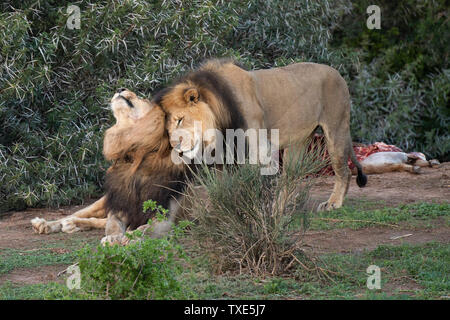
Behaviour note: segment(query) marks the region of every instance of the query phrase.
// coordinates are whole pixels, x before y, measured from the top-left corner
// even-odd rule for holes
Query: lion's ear
[[[189,104],[190,103],[194,103],[194,104],[198,102],[199,98],[199,93],[197,89],[195,88],[191,88],[185,91],[187,92],[184,93],[184,97],[185,101]]]

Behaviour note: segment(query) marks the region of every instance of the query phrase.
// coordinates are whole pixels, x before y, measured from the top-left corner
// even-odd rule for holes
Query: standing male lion
[[[308,138],[319,125],[323,129],[335,176],[335,185],[329,200],[319,205],[319,210],[330,210],[341,207],[349,186],[351,174],[346,161],[350,157],[357,169],[357,185],[363,187],[368,180],[354,154],[350,132],[350,100],[348,88],[345,81],[336,70],[328,66],[314,63],[298,63],[279,68],[263,70],[247,71],[228,60],[210,60],[155,96],[154,102],[160,105],[167,114],[167,127],[172,147],[180,152],[189,153],[200,143],[191,139],[177,140],[180,136],[174,133],[180,128],[194,136],[194,121],[201,121],[202,130],[215,129],[223,131],[227,129],[279,129],[279,149],[295,153],[297,146]],[[215,143],[213,139],[202,143]]]

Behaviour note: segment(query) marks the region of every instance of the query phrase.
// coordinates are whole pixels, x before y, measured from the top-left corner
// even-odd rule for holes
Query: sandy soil
[[[379,202],[381,206],[396,206],[402,204],[421,202],[450,202],[450,162],[441,164],[438,168],[422,168],[421,174],[415,174],[404,172],[396,172],[381,174],[369,175],[366,187],[360,189],[357,184],[353,176],[346,200],[348,202],[362,199],[373,202]],[[415,229],[401,228],[393,229],[382,227],[371,227],[357,230],[347,229],[338,229],[322,231],[308,231],[305,236],[305,242],[317,252],[357,252],[366,249],[371,250],[382,244],[397,244],[408,243],[415,244],[435,241],[450,243],[450,228],[444,227],[429,229]],[[334,183],[334,177],[322,177],[312,190],[311,194],[315,204],[327,200]],[[391,238],[412,234],[411,236],[391,240]]]
[[[372,227],[354,230],[345,228],[341,229],[318,231],[308,231],[305,235],[305,243],[312,248],[313,252],[320,253],[332,252],[337,253],[362,252],[364,250],[372,250],[376,248],[380,245],[400,245],[405,243],[412,244],[420,244],[435,241],[443,243],[450,243],[450,228],[445,227],[421,229],[399,228],[394,229],[383,227]]]
[[[353,177],[348,192],[346,199],[364,199],[372,201],[381,201],[380,204],[387,205],[395,205],[418,202],[450,202],[450,161],[442,164],[437,168],[422,168],[421,174],[414,174],[406,172],[394,172],[382,174],[369,175],[367,185],[363,188],[359,188],[356,183],[356,176]],[[319,201],[326,201],[333,188],[334,182],[334,177],[321,177],[312,191],[312,198]]]
[[[358,188],[353,177],[346,201],[356,201],[361,198],[370,201],[380,201],[381,206],[393,206],[405,203],[422,202],[450,202],[450,163],[444,163],[438,168],[423,168],[422,173],[418,175],[404,172],[389,173],[369,176],[367,186],[363,188]],[[394,229],[379,227],[366,228],[357,230],[345,229],[339,229],[324,231],[308,231],[304,240],[315,252],[357,252],[366,249],[372,249],[382,244],[420,243],[435,241],[450,243],[450,228],[444,226],[431,229],[413,229],[401,228]],[[60,209],[32,209],[20,212],[11,212],[0,216],[0,250],[10,248],[24,250],[36,250],[44,247],[57,253],[61,249],[61,243],[72,244],[100,240],[104,232],[100,230],[94,230],[72,234],[59,233],[47,235],[35,234],[31,227],[30,220],[35,217],[42,217],[48,220],[57,219],[71,214],[85,206],[74,206]],[[31,284],[52,281],[62,281],[55,276],[68,266],[62,265],[26,269],[16,269],[9,273],[0,276],[0,285],[8,280],[18,284]],[[315,202],[326,201],[333,187],[333,177],[322,177],[312,191],[312,197]],[[392,241],[392,237],[398,236],[411,234],[413,235]],[[52,249],[51,243],[60,244]]]

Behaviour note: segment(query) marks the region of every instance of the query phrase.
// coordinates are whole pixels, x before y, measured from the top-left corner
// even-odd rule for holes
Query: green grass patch
[[[408,226],[415,227],[424,226],[431,227],[434,225],[431,221],[442,216],[446,226],[450,225],[450,203],[416,203],[414,204],[407,204],[396,207],[384,207],[380,209],[367,209],[356,206],[345,206],[336,210],[328,212],[324,212],[312,213],[309,218],[310,224],[309,229],[316,230],[327,230],[339,228],[347,228],[356,229],[374,226],[381,226],[392,227],[401,222],[406,222]],[[300,225],[297,221],[294,226]]]
[[[365,251],[361,253],[343,254],[327,254],[320,257],[317,265],[327,271],[330,278],[319,277],[314,273],[300,268],[292,277],[265,277],[265,278],[231,274],[213,277],[202,263],[197,264],[193,263],[190,268],[186,268],[179,278],[181,286],[190,289],[190,299],[286,299],[290,298],[313,299],[440,299],[450,294],[450,245],[433,242],[422,245],[380,246],[372,251]],[[64,284],[53,283],[17,286],[10,282],[0,286],[0,299],[87,299],[92,298],[78,290],[69,291]],[[368,290],[366,284],[368,275],[365,271],[369,265],[378,265],[381,270],[381,290]]]
[[[75,254],[71,252],[57,253],[45,248],[41,249],[24,250],[12,249],[2,249],[0,252],[0,275],[5,274],[16,268],[32,268],[42,266],[65,264],[72,264],[75,260]]]
[[[424,298],[434,298],[442,296],[448,296],[450,292],[450,248],[449,244],[429,243],[421,247],[417,246],[405,245],[399,247],[387,246],[380,246],[375,250],[371,252],[368,256],[376,261],[379,265],[384,267],[387,272],[386,282],[395,278],[408,278],[423,287],[423,290],[418,290],[417,295]]]
[[[372,252],[367,251],[360,254],[329,254],[321,256],[319,266],[328,272],[330,279],[323,278],[319,279],[316,274],[299,269],[296,277],[284,278],[270,278],[262,279],[245,276],[228,276],[212,277],[208,274],[198,273],[191,278],[193,290],[198,293],[198,299],[280,299],[293,298],[316,299],[438,299],[449,294],[450,290],[449,276],[450,272],[450,245],[435,243],[429,243],[424,245],[380,246]],[[378,265],[381,270],[381,290],[369,290],[366,286],[368,275],[365,271],[369,265]]]
[[[47,241],[43,241],[38,244],[39,248],[26,248],[22,249],[4,248],[0,248],[0,275],[5,274],[16,268],[32,268],[42,266],[65,264],[72,264],[76,259],[75,251],[87,244],[94,245],[98,243],[99,239],[95,237],[87,238],[77,234],[65,239],[54,239]]]
[[[30,300],[53,299],[72,299],[83,298],[75,291],[70,291],[65,285],[53,282],[42,284],[36,284],[20,286],[10,282],[8,282],[0,286],[0,300]]]

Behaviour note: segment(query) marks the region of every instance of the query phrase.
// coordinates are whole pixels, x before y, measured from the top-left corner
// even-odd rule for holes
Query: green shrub
[[[381,0],[375,2],[367,0],[353,1],[353,9],[344,15],[342,22],[335,31],[331,47],[337,50],[356,52],[361,61],[359,71],[348,78],[353,105],[351,125],[353,137],[367,143],[382,141],[399,146],[406,151],[419,151],[430,157],[445,161],[450,160],[450,109],[448,105],[448,98],[450,94],[448,49],[450,45],[450,29],[448,17],[448,6],[445,0],[424,1],[420,0],[395,1]],[[369,30],[366,26],[366,7],[373,3],[381,7],[381,30]]]
[[[102,1],[91,3],[83,1],[16,1],[0,4],[0,63],[1,67],[0,88],[0,125],[2,129],[0,137],[0,211],[23,208],[27,206],[50,206],[79,202],[89,196],[99,195],[106,166],[101,153],[103,132],[113,121],[106,104],[118,87],[127,87],[146,96],[152,91],[208,56],[226,55],[229,47],[222,41],[237,21],[237,16],[232,12],[229,4],[221,1]],[[68,5],[78,5],[81,10],[81,29],[69,30],[66,26]]]
[[[448,55],[449,40],[448,11],[444,0],[426,2],[418,0],[395,2],[384,0],[378,2],[382,10],[382,30],[367,30],[366,25],[368,0],[276,1],[251,0],[169,1],[120,0],[88,2],[84,1],[14,0],[0,4],[0,166],[0,212],[37,206],[54,206],[80,202],[87,197],[100,195],[104,172],[108,166],[101,154],[103,132],[113,121],[106,104],[118,87],[126,87],[146,96],[208,57],[232,56],[250,68],[281,66],[296,61],[310,61],[328,64],[338,69],[348,81],[353,101],[352,134],[355,140],[365,142],[380,140],[395,144],[407,151],[417,150],[441,160],[449,160]],[[78,5],[81,10],[81,29],[69,30],[66,26],[68,5]]]
[[[0,138],[0,211],[24,208],[28,206],[52,206],[79,202],[89,196],[99,195],[106,165],[101,154],[103,132],[113,119],[105,106],[117,87],[127,87],[145,96],[208,57],[235,56],[243,63],[253,67],[263,67],[286,64],[294,60],[314,60],[317,55],[321,56],[320,61],[325,62],[332,54],[325,50],[331,35],[325,26],[335,25],[339,15],[327,2],[303,1],[309,5],[293,1],[262,1],[258,0],[236,1],[99,1],[92,3],[81,1],[16,1],[0,4],[0,61],[2,73],[0,79],[0,124],[2,131]],[[69,30],[66,26],[68,5],[79,5],[81,12],[81,29]],[[298,19],[303,15],[308,19]]]
[[[183,271],[183,258],[187,257],[177,239],[183,234],[185,224],[176,226],[172,233],[162,238],[152,238],[136,231],[130,236],[136,239],[126,246],[112,245],[99,245],[95,248],[87,246],[78,252],[81,275],[81,291],[88,297],[106,299],[175,299],[188,298],[189,290],[183,286],[180,276]],[[160,214],[159,219],[163,219]]]
[[[422,152],[430,158],[448,159],[450,147],[450,134],[447,128],[450,126],[450,113],[444,102],[450,93],[450,69],[430,77],[422,82],[410,81],[406,73],[389,75],[384,80],[374,75],[376,67],[375,65],[363,69],[359,75],[352,82],[352,99],[353,107],[351,113],[352,120],[351,125],[352,135],[367,143],[372,143],[376,141],[383,141],[390,144],[395,144],[407,152],[414,151]]]

